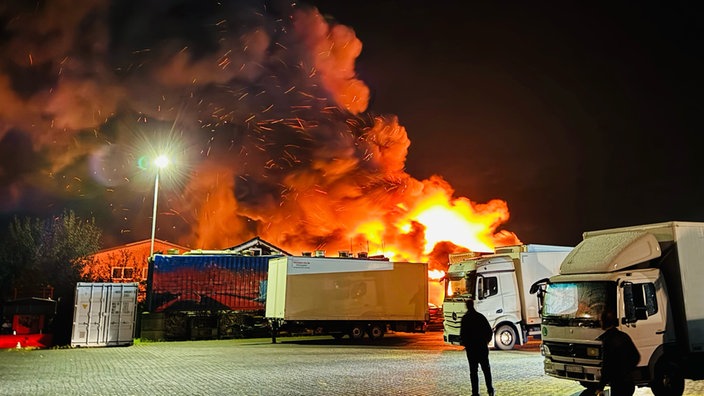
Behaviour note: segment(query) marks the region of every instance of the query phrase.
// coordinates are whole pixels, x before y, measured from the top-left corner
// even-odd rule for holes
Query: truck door
[[[483,276],[483,275],[478,276],[477,283],[477,298],[475,301],[475,307],[477,311],[485,315],[490,324],[494,326],[497,319],[503,312],[503,299],[501,298],[499,277],[496,274]]]
[[[664,332],[666,325],[664,319],[663,308],[659,307],[659,297],[664,300],[665,296],[656,288],[656,283],[650,282],[638,283],[624,282],[621,288],[623,300],[622,309],[622,323],[621,330],[627,333],[634,342],[641,355],[640,366],[646,365],[655,349],[663,343]]]

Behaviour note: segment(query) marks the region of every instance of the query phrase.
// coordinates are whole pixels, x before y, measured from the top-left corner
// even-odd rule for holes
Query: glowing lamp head
[[[169,165],[169,161],[168,157],[164,155],[160,155],[154,160],[154,164],[160,169],[162,169],[168,166]]]

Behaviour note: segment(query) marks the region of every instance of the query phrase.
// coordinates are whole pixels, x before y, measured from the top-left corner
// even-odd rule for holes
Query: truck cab
[[[527,342],[528,335],[540,335],[540,319],[537,298],[529,294],[529,288],[532,283],[539,279],[554,275],[561,261],[572,248],[546,245],[515,245],[499,248],[492,254],[468,254],[450,255],[451,264],[445,277],[446,287],[443,305],[444,317],[444,341],[450,344],[460,345],[460,325],[462,316],[466,313],[465,301],[469,299],[474,300],[475,309],[486,317],[495,332],[490,346],[505,350],[513,349],[515,345],[521,345]]]
[[[620,320],[619,329],[627,333],[635,343],[641,356],[639,367],[644,370],[653,356],[662,343],[668,316],[667,293],[658,270],[652,269],[640,269],[624,273],[620,272],[591,276],[589,280],[580,275],[567,275],[556,277],[547,288],[542,309],[542,352],[545,356],[545,372],[551,376],[579,380],[586,388],[595,388],[601,377],[601,360],[602,354],[600,336],[604,331],[601,327],[599,318],[604,310],[612,310]],[[639,370],[635,377],[637,383],[647,384],[649,375]]]
[[[606,309],[616,312],[619,322],[619,329],[630,336],[641,354],[637,369],[632,373],[636,386],[650,386],[655,395],[681,395],[684,390],[684,378],[701,379],[704,375],[704,324],[700,318],[704,317],[701,264],[704,259],[704,224],[671,222],[658,224],[584,233],[584,239],[563,262],[559,274],[545,282],[538,293],[542,304],[542,340],[541,351],[544,356],[544,372],[550,376],[578,381],[588,389],[596,388],[601,378],[602,353],[600,315]]]

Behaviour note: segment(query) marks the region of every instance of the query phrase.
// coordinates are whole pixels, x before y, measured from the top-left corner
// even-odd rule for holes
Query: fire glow
[[[5,98],[0,115],[0,139],[28,135],[31,153],[18,153],[19,157],[34,158],[40,154],[45,157],[20,173],[8,171],[7,192],[2,208],[9,212],[26,203],[41,202],[43,208],[72,204],[95,213],[109,245],[130,242],[139,234],[148,235],[151,183],[140,183],[129,160],[136,158],[134,130],[150,141],[165,126],[188,147],[188,173],[178,186],[164,184],[160,189],[157,237],[194,248],[223,249],[258,236],[294,254],[314,250],[381,253],[395,261],[427,261],[431,270],[445,271],[448,253],[460,251],[491,251],[494,247],[520,243],[516,235],[501,228],[509,219],[508,204],[498,198],[482,204],[456,195],[451,185],[439,174],[420,181],[404,171],[411,140],[397,116],[368,112],[370,90],[355,72],[355,63],[363,48],[353,29],[321,15],[315,8],[302,4],[241,4],[237,2],[178,2],[179,10],[169,13],[170,2],[133,7],[119,3],[82,2],[80,7],[70,0],[55,0],[51,6],[8,9],[7,44],[0,49],[13,66],[0,70],[0,97]],[[40,85],[27,92],[16,91],[29,84],[12,84],[13,79],[47,72],[34,80]],[[60,41],[46,41],[34,30],[55,32]],[[46,203],[29,195],[44,190]],[[111,21],[111,10],[125,20]],[[24,69],[15,75],[4,70]],[[31,63],[23,50],[31,51]]]

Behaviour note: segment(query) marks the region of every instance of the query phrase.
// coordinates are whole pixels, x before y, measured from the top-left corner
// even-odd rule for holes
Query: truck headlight
[[[551,354],[549,349],[547,345],[543,344],[541,344],[540,350],[542,355],[545,356],[550,356]]]
[[[587,347],[586,352],[588,357],[599,357],[599,348],[595,347]]]

